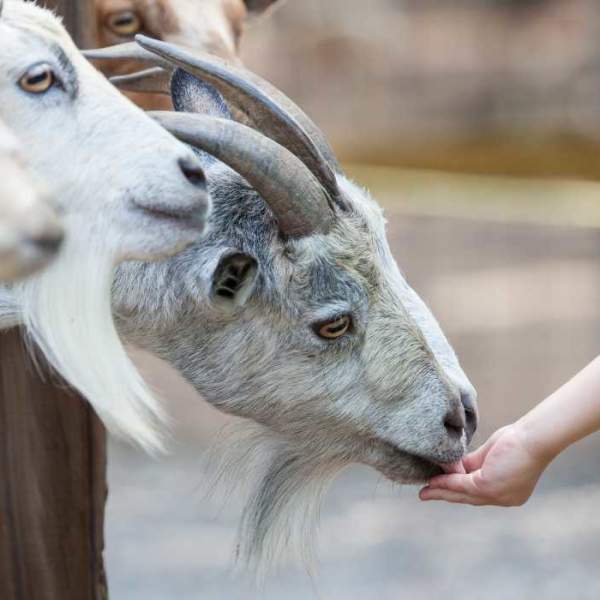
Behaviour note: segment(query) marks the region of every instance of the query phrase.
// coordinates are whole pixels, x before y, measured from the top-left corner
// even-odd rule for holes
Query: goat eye
[[[19,85],[24,91],[35,94],[41,94],[46,92],[55,84],[56,78],[53,69],[47,64],[40,64],[31,68],[23,75],[19,81]]]
[[[123,37],[131,37],[140,32],[142,28],[142,21],[135,11],[128,10],[111,14],[107,17],[106,24],[111,31],[116,34]]]
[[[345,335],[350,329],[352,323],[351,316],[345,315],[333,321],[329,321],[324,323],[320,323],[316,328],[318,335],[322,338],[329,340],[335,340]]]

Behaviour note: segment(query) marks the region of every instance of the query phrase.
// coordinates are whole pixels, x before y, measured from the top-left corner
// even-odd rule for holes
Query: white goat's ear
[[[246,7],[250,16],[258,16],[264,13],[264,12],[278,4],[283,4],[283,0],[243,0]]]
[[[212,276],[211,299],[216,306],[231,309],[242,306],[246,303],[254,291],[258,273],[258,267],[256,259],[249,255],[237,252],[233,252],[222,255]]]

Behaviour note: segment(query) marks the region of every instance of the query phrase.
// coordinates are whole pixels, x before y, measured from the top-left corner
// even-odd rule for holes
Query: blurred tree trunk
[[[103,531],[106,494],[106,436],[104,428],[87,402],[61,385],[55,385],[42,379],[29,360],[19,329],[0,334],[0,599],[5,600],[106,600],[107,592],[103,561]],[[58,0],[45,3],[64,16],[66,24],[78,45],[94,45],[94,21],[91,0]]]

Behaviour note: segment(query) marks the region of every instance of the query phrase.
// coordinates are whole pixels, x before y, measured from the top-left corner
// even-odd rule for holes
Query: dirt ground
[[[567,451],[548,471],[531,503],[520,509],[481,509],[418,502],[415,488],[394,489],[365,468],[351,469],[337,481],[327,498],[320,537],[320,571],[313,585],[304,572],[287,568],[268,581],[265,591],[258,591],[247,581],[232,574],[231,563],[238,506],[218,507],[202,500],[199,458],[209,436],[225,421],[182,385],[157,373],[154,364],[147,367],[169,397],[170,408],[177,420],[174,454],[156,462],[124,446],[112,445],[110,467],[111,490],[107,529],[107,560],[112,600],[245,600],[270,599],[384,600],[445,598],[467,600],[597,600],[600,596],[600,434]],[[600,352],[600,229],[585,226],[586,214],[578,215],[577,226],[548,225],[548,211],[539,210],[539,219],[480,218],[462,211],[459,218],[452,217],[452,207],[445,211],[407,210],[402,201],[386,194],[382,185],[393,250],[408,279],[433,308],[479,392],[482,421],[478,442],[501,425],[517,418]]]

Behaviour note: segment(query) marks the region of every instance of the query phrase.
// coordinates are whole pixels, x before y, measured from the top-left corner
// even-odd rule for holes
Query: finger
[[[474,475],[479,472],[477,470],[474,474],[460,475],[461,474],[442,475],[432,478],[429,483],[428,487],[432,489],[443,489],[455,492],[464,493],[470,495],[477,495],[481,493],[481,491],[475,483]]]
[[[471,472],[481,467],[488,453],[496,441],[498,436],[499,432],[496,432],[480,447],[463,458],[463,464],[467,472]]]
[[[481,497],[477,496],[471,496],[467,494],[447,490],[437,489],[431,489],[427,487],[421,490],[419,496],[422,501],[444,501],[452,503],[467,504],[477,506],[485,504],[485,500]]]

